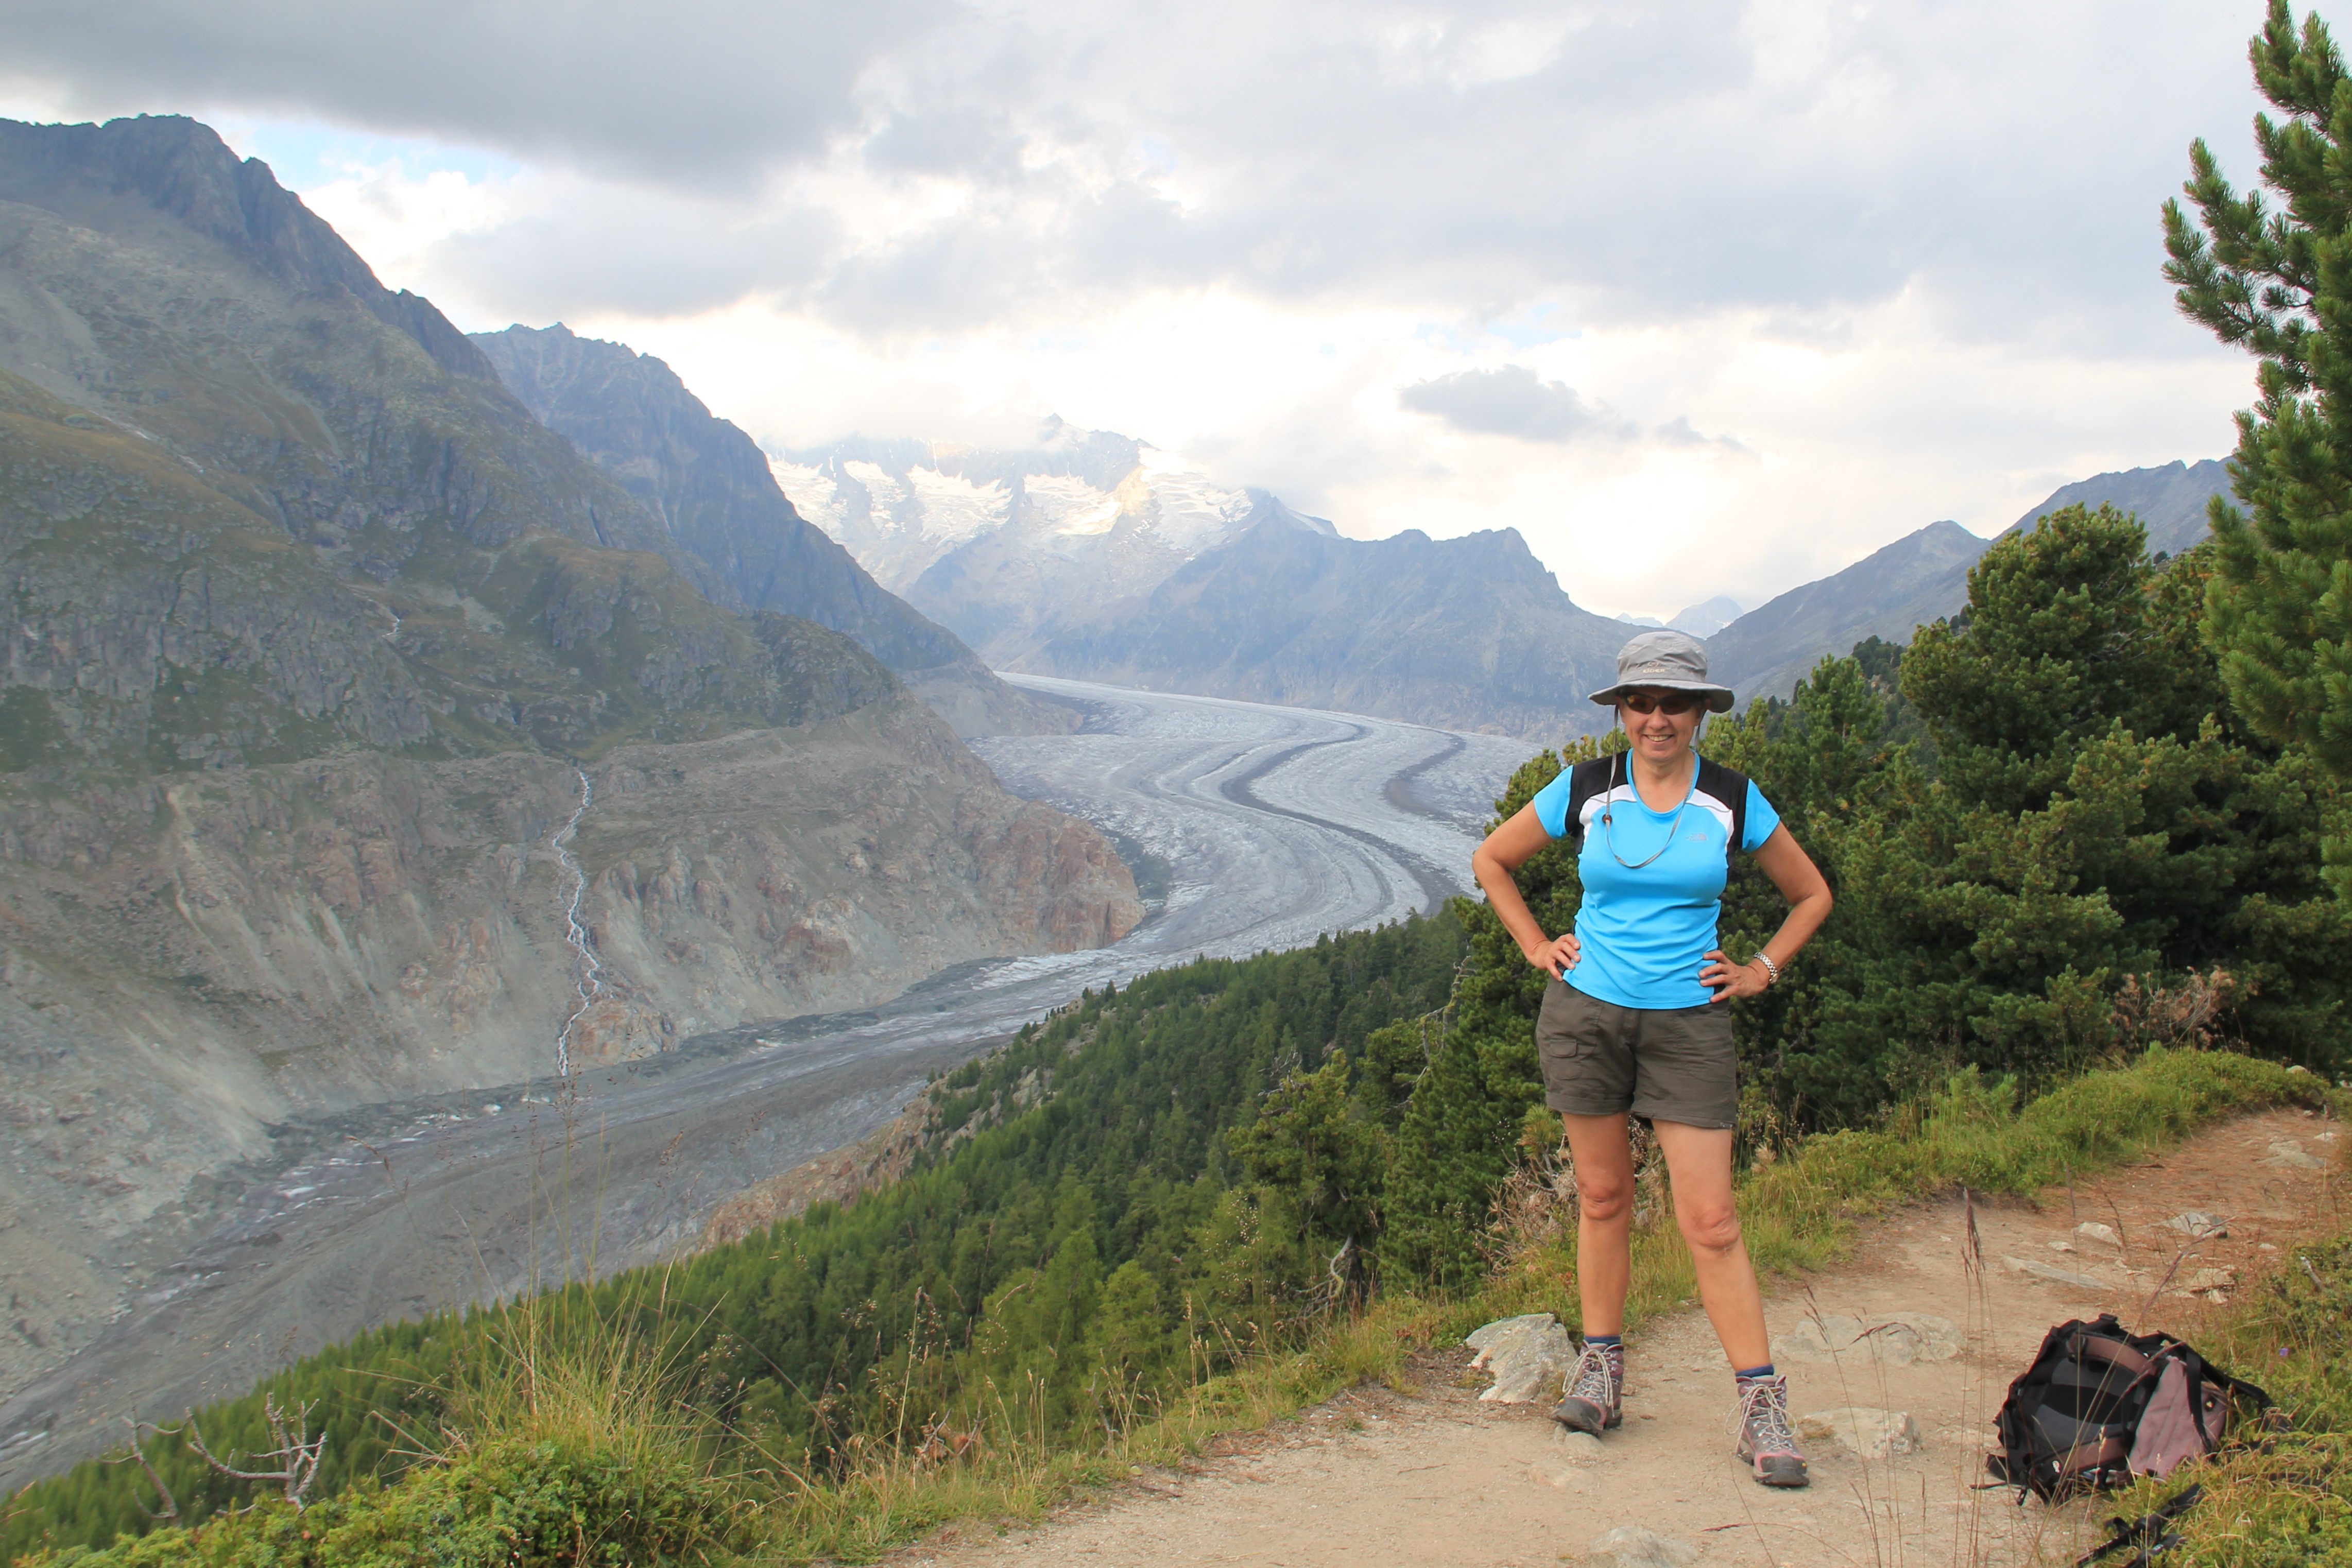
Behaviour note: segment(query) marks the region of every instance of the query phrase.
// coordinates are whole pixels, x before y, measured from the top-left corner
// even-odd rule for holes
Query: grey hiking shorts
[[[1554,978],[1547,983],[1535,1034],[1549,1107],[1579,1116],[1626,1113],[1708,1129],[1729,1129],[1735,1125],[1738,1103],[1737,1058],[1730,1009],[1720,1002],[1671,1009],[1633,1009],[1597,999]]]

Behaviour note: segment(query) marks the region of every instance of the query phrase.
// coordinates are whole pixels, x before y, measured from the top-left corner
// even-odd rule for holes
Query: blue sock
[[[1775,1375],[1774,1364],[1769,1362],[1757,1367],[1743,1369],[1737,1369],[1735,1373],[1736,1379],[1742,1382],[1770,1377]]]
[[[1587,1334],[1583,1336],[1584,1343],[1589,1346],[1597,1346],[1604,1348],[1620,1347],[1622,1343],[1622,1334]]]

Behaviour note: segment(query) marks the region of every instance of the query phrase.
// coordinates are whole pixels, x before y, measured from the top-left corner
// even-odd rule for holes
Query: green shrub
[[[2163,1482],[2145,1483],[2123,1494],[2107,1511],[2136,1518],[2194,1483],[2204,1494],[2175,1524],[2184,1542],[2164,1560],[2181,1568],[2301,1568],[2304,1564],[2352,1563],[2352,1371],[2344,1355],[2347,1324],[2352,1322],[2352,1230],[2295,1250],[2284,1263],[2199,1337],[2199,1350],[2227,1369],[2266,1388],[2292,1425],[2282,1434],[2248,1423],[2214,1463],[2189,1467]]]

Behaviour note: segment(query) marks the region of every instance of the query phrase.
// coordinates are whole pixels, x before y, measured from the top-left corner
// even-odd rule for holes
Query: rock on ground
[[[2166,1226],[2195,1239],[2221,1239],[2229,1236],[2225,1217],[2210,1212],[2192,1210],[2175,1215],[2164,1222]]]
[[[1496,1321],[1474,1331],[1464,1342],[1479,1354],[1471,1364],[1493,1373],[1496,1382],[1479,1396],[1483,1401],[1511,1404],[1553,1400],[1574,1360],[1570,1335],[1551,1313],[1537,1313]]]
[[[1845,1450],[1868,1459],[1918,1451],[1924,1441],[1918,1423],[1908,1412],[1850,1406],[1807,1413],[1799,1416],[1796,1425],[1800,1436],[1814,1442],[1832,1442]]]
[[[1601,1568],[1684,1568],[1696,1562],[1700,1553],[1696,1544],[1682,1538],[1664,1536],[1639,1525],[1618,1526],[1595,1537],[1589,1546],[1586,1562]]]
[[[1863,1317],[1834,1313],[1809,1314],[1774,1345],[1775,1354],[1801,1360],[1828,1360],[1850,1354],[1866,1354],[1892,1366],[1949,1361],[1960,1354],[1965,1341],[1959,1328],[1948,1319],[1930,1313],[1906,1312]]]
[[[2024,1274],[2046,1283],[2102,1293],[2112,1288],[2111,1282],[2097,1276],[2063,1269],[2033,1260],[2012,1257],[2004,1257],[2003,1261],[2013,1271]]]

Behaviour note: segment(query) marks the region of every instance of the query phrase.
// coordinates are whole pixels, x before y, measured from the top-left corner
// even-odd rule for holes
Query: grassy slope
[[[711,1473],[709,1438],[687,1417],[647,1416],[690,1370],[664,1361],[615,1316],[581,1355],[544,1355],[534,1308],[508,1313],[498,1331],[509,1353],[492,1376],[457,1372],[448,1433],[427,1443],[446,1458],[381,1491],[362,1488],[297,1522],[281,1503],[192,1532],[167,1530],[96,1554],[75,1550],[39,1562],[82,1564],[278,1563],[352,1565],[426,1561],[427,1546],[401,1534],[425,1518],[446,1518],[445,1562],[489,1563],[509,1549],[542,1562],[680,1561],[740,1552],[771,1562],[866,1557],[956,1516],[1033,1515],[1070,1489],[1194,1448],[1213,1433],[1277,1418],[1360,1379],[1399,1377],[1413,1346],[1448,1341],[1488,1317],[1563,1307],[1556,1249],[1459,1298],[1387,1297],[1365,1313],[1334,1322],[1299,1353],[1253,1359],[1184,1393],[1122,1437],[1084,1451],[1043,1452],[1018,1440],[1022,1413],[1000,1404],[969,1462],[930,1467],[901,1451],[878,1451],[832,1478],[813,1478],[772,1457],[725,1477]],[[1825,1134],[1743,1183],[1742,1207],[1753,1250],[1768,1272],[1816,1268],[1840,1255],[1861,1219],[1959,1182],[1988,1192],[2033,1193],[2067,1170],[2078,1175],[2161,1150],[2210,1120],[2268,1104],[2327,1103],[2320,1081],[2242,1056],[2153,1051],[2133,1066],[2092,1073],[2017,1109],[1991,1086],[1965,1078],[1879,1132]],[[2317,1254],[2336,1283],[2306,1300],[2296,1287],[2247,1307],[2245,1343],[2214,1343],[2214,1354],[2251,1365],[2265,1335],[2301,1354],[2314,1407],[2340,1426],[2350,1385],[2328,1361],[2327,1323],[2352,1276],[2352,1247]],[[1669,1308],[1689,1291],[1686,1259],[1666,1226],[1636,1246],[1635,1318]],[[2235,1461],[2229,1474],[2264,1518],[2347,1517],[2343,1502],[2314,1502],[2260,1469],[2291,1462],[2277,1456]],[[2340,1462],[2340,1439],[2322,1431],[2298,1452]],[[2298,1396],[2305,1386],[2273,1373],[2273,1385]]]

